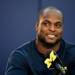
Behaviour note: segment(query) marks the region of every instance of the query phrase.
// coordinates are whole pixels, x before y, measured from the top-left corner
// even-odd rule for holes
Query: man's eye
[[[63,25],[61,23],[57,23],[55,26],[58,28],[59,28]]]
[[[46,22],[41,23],[46,26],[49,24]]]
[[[43,24],[41,25],[48,26],[50,25],[50,22],[48,21],[45,21],[41,23]]]

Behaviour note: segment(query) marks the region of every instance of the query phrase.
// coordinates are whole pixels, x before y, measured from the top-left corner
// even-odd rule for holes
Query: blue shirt
[[[52,69],[48,69],[46,65],[45,66],[44,61],[46,58],[43,54],[39,53],[35,45],[35,40],[32,41],[24,44],[18,48],[12,51],[8,59],[7,65],[6,68],[5,75],[63,75],[61,74],[57,74],[60,72],[56,72],[58,71],[54,68]],[[74,73],[75,71],[75,45],[72,45],[67,43],[63,40],[61,40],[61,45],[59,51],[57,53],[59,57],[63,64],[67,66],[68,67],[68,71],[67,71],[66,75],[75,75]]]

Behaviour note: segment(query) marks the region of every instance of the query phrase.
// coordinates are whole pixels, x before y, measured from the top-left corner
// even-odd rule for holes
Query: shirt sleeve
[[[28,64],[24,56],[23,57],[23,53],[20,51],[15,51],[13,52],[12,52],[8,59],[7,65],[6,68],[5,75],[28,75],[29,69]]]

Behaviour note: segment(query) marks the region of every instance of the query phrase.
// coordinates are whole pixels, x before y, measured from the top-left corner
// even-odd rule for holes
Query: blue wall
[[[36,19],[36,17],[38,10],[38,2],[35,0],[0,0],[0,75],[3,75],[4,73],[5,68],[7,60],[8,57],[11,51],[23,43],[32,39],[33,39],[34,33],[34,27]]]
[[[74,43],[75,43],[75,20],[74,22],[75,18],[75,1],[73,0],[0,0],[0,75],[4,75],[5,68],[7,60],[8,57],[11,51],[20,45],[27,41],[29,41],[33,39],[35,35],[35,31],[34,27],[36,22],[38,11],[41,8],[51,5],[51,6],[55,6],[59,8],[59,9],[63,11],[65,20],[64,25],[64,39],[69,42]]]

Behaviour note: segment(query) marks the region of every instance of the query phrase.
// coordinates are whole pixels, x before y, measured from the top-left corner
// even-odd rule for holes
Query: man
[[[31,42],[26,43],[12,52],[9,57],[6,69],[5,75],[74,75],[75,69],[75,45],[72,45],[67,43],[62,39],[63,33],[63,24],[64,20],[63,15],[61,11],[54,7],[48,7],[44,9],[40,12],[40,14],[38,20],[36,24],[36,36],[35,40],[29,41]],[[55,60],[51,62],[48,62],[50,64],[51,63],[51,66],[54,66],[52,67],[49,66],[49,68],[46,66],[48,66],[47,62],[46,64],[45,62],[48,57],[49,61],[51,57],[51,55],[49,59],[49,56],[52,51],[54,52],[54,56],[59,59],[58,60],[58,61]],[[63,68],[64,68],[65,73],[61,72],[63,71],[62,66]],[[64,67],[63,66],[64,66],[67,66],[66,67],[66,68]],[[52,58],[51,60],[53,60]]]

